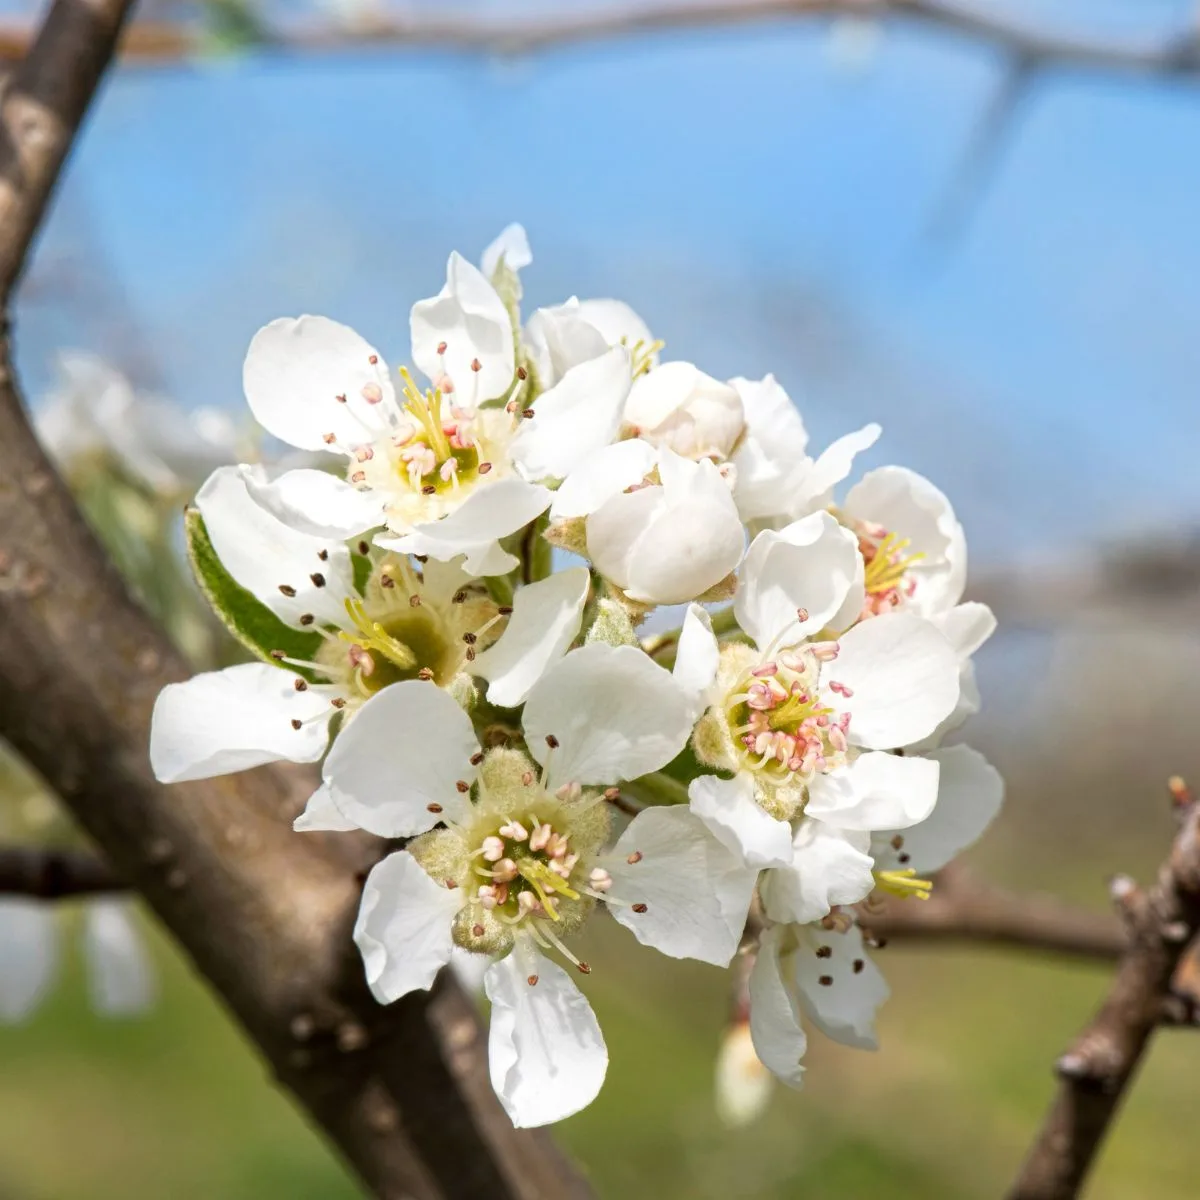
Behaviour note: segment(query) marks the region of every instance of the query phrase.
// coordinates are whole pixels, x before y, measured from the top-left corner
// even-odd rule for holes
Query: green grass
[[[948,1200],[997,1197],[1019,1161],[1052,1091],[1050,1064],[1095,1005],[1106,981],[1101,969],[996,953],[892,948],[882,956],[895,993],[881,1020],[882,1052],[861,1054],[812,1038],[806,1092],[777,1091],[770,1112],[750,1130],[722,1129],[710,1101],[712,1056],[727,1003],[725,976],[712,968],[660,959],[610,923],[597,922],[587,954],[596,971],[587,984],[610,1045],[612,1064],[602,1098],[559,1130],[606,1197],[758,1198]],[[162,939],[154,938],[164,995],[151,1018],[127,1024],[92,1017],[74,965],[33,1021],[18,1029],[0,1029],[0,1192],[34,1200],[262,1200],[338,1200],[359,1194],[336,1161],[279,1094],[219,1009]],[[1095,1200],[1187,1200],[1200,1170],[1200,1147],[1191,1132],[1200,1044],[1193,1033],[1173,1032],[1160,1036],[1088,1194]]]

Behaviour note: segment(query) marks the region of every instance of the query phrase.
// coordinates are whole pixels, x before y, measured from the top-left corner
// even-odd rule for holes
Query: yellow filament
[[[889,532],[876,546],[875,553],[865,569],[865,586],[869,593],[885,592],[898,585],[909,567],[924,557],[922,553],[907,555],[903,553],[911,543],[911,539],[901,539]]]
[[[875,872],[876,887],[902,899],[916,898],[922,900],[928,900],[932,895],[933,881],[916,878],[916,871],[911,868],[907,869]]]
[[[410,648],[388,633],[379,622],[371,621],[366,612],[362,599],[347,598],[345,602],[346,610],[357,631],[356,635],[339,630],[339,638],[351,644],[362,645],[364,649],[377,650],[401,669],[409,669],[416,665],[416,657]]]

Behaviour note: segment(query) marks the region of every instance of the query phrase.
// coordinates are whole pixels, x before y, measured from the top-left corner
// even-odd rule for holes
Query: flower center
[[[908,573],[911,566],[924,557],[920,552],[909,553],[910,539],[902,538],[881,526],[865,522],[854,522],[852,527],[858,538],[860,551],[865,565],[865,585],[866,595],[862,616],[866,617],[890,611],[912,596],[917,588],[917,580]]]
[[[819,691],[821,663],[836,658],[837,643],[815,643],[783,650],[775,658],[743,674],[725,704],[725,718],[747,769],[767,775],[771,782],[784,785],[798,775],[806,777],[836,769],[845,762],[850,713],[840,713],[822,700]],[[851,694],[841,685],[831,682],[830,689],[845,695]]]

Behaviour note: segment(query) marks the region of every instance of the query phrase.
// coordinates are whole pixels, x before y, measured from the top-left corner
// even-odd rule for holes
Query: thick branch
[[[1126,879],[1118,880],[1113,889],[1129,930],[1129,943],[1120,960],[1111,988],[1097,1015],[1058,1063],[1059,1091],[1010,1195],[1010,1200],[1065,1200],[1078,1192],[1154,1032],[1169,1005],[1181,960],[1200,927],[1200,805],[1191,799],[1183,808],[1181,828],[1154,887],[1144,894]]]
[[[128,885],[99,858],[87,851],[26,846],[0,847],[0,895],[20,895],[48,900],[99,894],[125,890]]]
[[[290,822],[312,784],[279,768],[164,789],[154,782],[146,759],[150,715],[158,691],[189,672],[160,629],[135,605],[40,449],[23,415],[5,325],[0,327],[0,733],[55,789],[119,874],[145,897],[295,1096],[377,1197],[513,1200],[587,1195],[588,1188],[542,1132],[515,1132],[489,1087],[479,1029],[472,1008],[451,981],[385,1009],[371,999],[349,933],[358,904],[357,841],[292,833]],[[7,300],[78,124],[114,46],[127,0],[57,0],[26,62],[15,72],[0,103],[0,300]]]
[[[1052,897],[1014,893],[988,885],[960,870],[947,869],[938,875],[932,897],[927,901],[907,900],[887,902],[881,910],[863,912],[860,923],[877,939],[985,943],[1037,950],[1089,959],[1116,960],[1128,942],[1120,924],[1109,915],[1072,907]]]
[[[536,53],[598,41],[697,28],[734,26],[787,19],[843,15],[896,18],[994,47],[1034,67],[1065,67],[1111,73],[1171,77],[1195,76],[1200,68],[1196,38],[1190,32],[1148,43],[1132,44],[1049,30],[979,5],[939,0],[700,0],[696,2],[642,6],[579,14],[565,6],[561,14],[539,19],[505,20],[432,16],[366,18],[353,26],[262,28],[259,45],[286,52],[319,52],[350,48],[414,47],[509,55]],[[201,51],[196,37],[177,24],[147,21],[134,26],[124,52],[131,61],[162,63],[191,57]],[[20,27],[0,28],[0,59],[16,60],[23,54],[28,37]]]

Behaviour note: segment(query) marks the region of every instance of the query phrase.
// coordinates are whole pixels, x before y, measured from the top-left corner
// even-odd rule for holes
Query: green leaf
[[[203,518],[197,509],[190,508],[185,511],[184,522],[189,561],[198,584],[214,611],[234,637],[257,657],[272,663],[271,650],[282,650],[290,657],[303,660],[314,659],[323,641],[320,633],[297,630],[289,626],[230,576],[219,559],[209,537]],[[310,671],[300,671],[311,681],[315,678]]]

